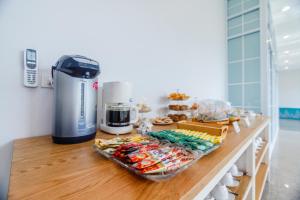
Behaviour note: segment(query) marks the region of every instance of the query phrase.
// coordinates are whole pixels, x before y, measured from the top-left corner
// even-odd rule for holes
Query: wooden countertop
[[[44,136],[15,140],[14,147],[8,198],[11,199],[72,199],[145,199],[191,199],[197,195],[210,181],[216,174],[240,149],[245,144],[252,138],[256,132],[268,123],[268,119],[264,118],[260,118],[255,121],[251,128],[241,128],[241,133],[237,134],[230,132],[222,146],[214,152],[202,158],[196,163],[189,168],[168,181],[158,182],[154,182],[140,178],[114,163],[98,155],[92,147],[94,141],[71,145],[63,145],[53,144],[50,136]],[[113,136],[98,131],[97,137],[108,138]],[[158,129],[173,128],[169,127],[154,127]]]

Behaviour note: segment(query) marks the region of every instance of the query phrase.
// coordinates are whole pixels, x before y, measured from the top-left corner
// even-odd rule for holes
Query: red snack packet
[[[135,167],[137,169],[142,169],[148,167],[157,163],[161,162],[161,161],[171,157],[172,155],[172,148],[166,147],[165,148],[157,149],[152,150],[148,151],[148,157],[144,159],[139,162],[136,163],[132,166]]]
[[[154,159],[150,157],[147,158],[137,163],[133,164],[133,167],[137,169],[141,169],[149,167],[156,164],[160,162],[159,160]]]
[[[143,144],[135,143],[126,143],[128,144],[123,144],[118,147],[113,155],[115,157],[123,159],[126,158],[127,154],[128,154],[139,149],[142,145]]]
[[[147,151],[155,149],[157,149],[161,146],[158,145],[160,144],[155,143],[151,144],[143,145],[140,149],[140,151]]]
[[[128,162],[132,163],[139,162],[148,157],[149,157],[149,155],[148,151],[152,150],[157,149],[159,148],[159,144],[148,144],[144,145],[138,146],[139,149],[135,151],[130,153],[127,155],[128,159]]]
[[[141,169],[141,172],[144,173],[150,174],[151,173],[155,173],[168,172],[176,170],[182,167],[192,161],[195,158],[192,156],[187,154],[187,152],[183,151],[182,150],[182,149],[177,148],[173,148],[172,151],[172,156],[168,157],[170,158],[165,159],[158,163],[149,167]]]
[[[147,152],[138,151],[136,152],[134,152],[128,155],[128,158],[130,162],[134,163],[139,162],[148,157],[149,157],[149,154],[145,153]]]
[[[165,166],[161,163],[156,163],[158,164],[155,164],[146,168],[139,170],[143,173],[157,173],[163,171],[164,167]]]

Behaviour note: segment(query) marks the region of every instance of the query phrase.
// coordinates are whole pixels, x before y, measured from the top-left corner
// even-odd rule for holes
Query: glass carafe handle
[[[137,122],[139,118],[139,114],[138,107],[134,106],[133,105],[130,109],[130,123],[132,124],[137,123]],[[133,116],[132,113],[135,112],[134,117],[133,119],[132,116]]]

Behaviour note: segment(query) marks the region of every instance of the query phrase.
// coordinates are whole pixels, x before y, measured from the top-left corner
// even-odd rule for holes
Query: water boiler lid
[[[63,55],[57,62],[55,68],[55,70],[60,71],[69,75],[73,77],[83,78],[90,79],[95,78],[99,73],[100,75],[100,70],[99,63],[96,61],[83,56],[77,55]]]

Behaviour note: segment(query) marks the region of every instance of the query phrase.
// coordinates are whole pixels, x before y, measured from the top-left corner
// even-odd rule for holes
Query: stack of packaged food
[[[170,100],[170,103],[168,107],[169,108],[169,112],[168,117],[169,117],[175,122],[176,122],[188,119],[189,106],[187,102],[187,100],[191,97],[187,95],[184,93],[174,92],[168,95],[168,99]]]

